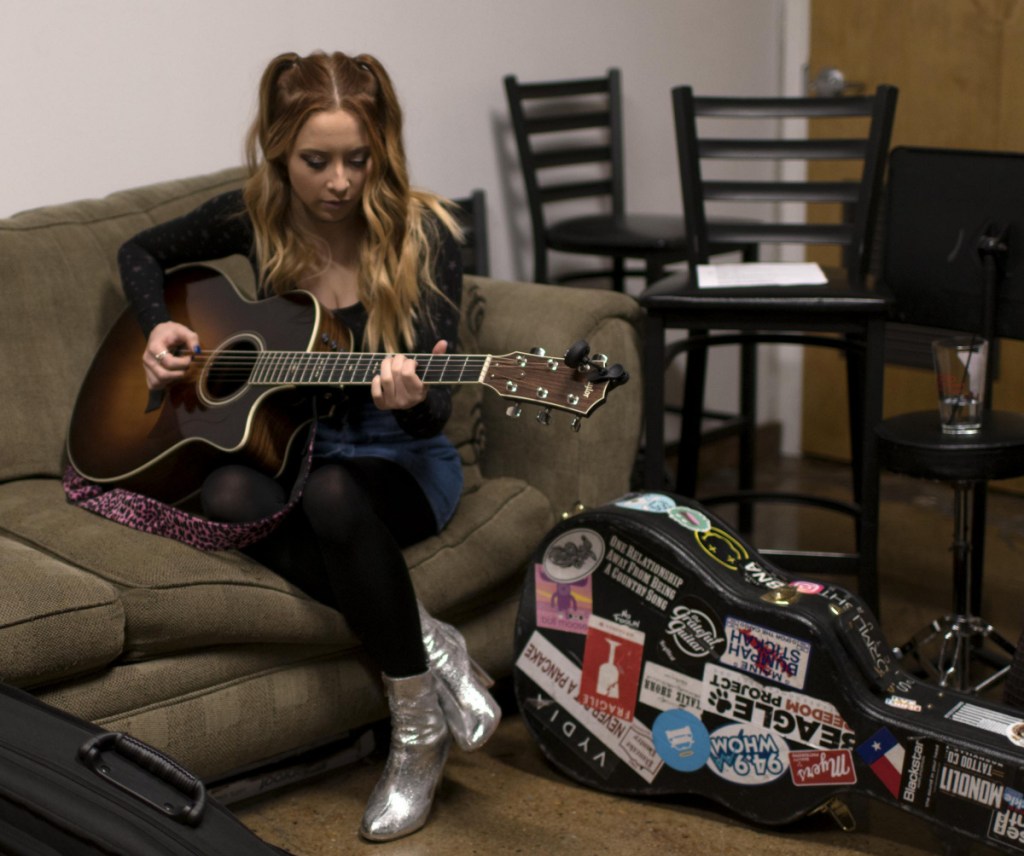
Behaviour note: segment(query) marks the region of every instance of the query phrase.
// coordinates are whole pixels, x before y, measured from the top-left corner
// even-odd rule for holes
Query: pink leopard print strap
[[[71,504],[136,530],[171,538],[203,551],[214,551],[245,548],[270,534],[301,498],[302,488],[311,466],[314,432],[310,431],[306,456],[301,472],[287,505],[269,517],[243,523],[218,522],[123,488],[109,488],[87,480],[68,464],[63,479],[63,487],[68,500]]]

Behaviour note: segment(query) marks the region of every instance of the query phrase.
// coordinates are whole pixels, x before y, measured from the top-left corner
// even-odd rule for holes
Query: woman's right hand
[[[142,357],[148,387],[152,390],[159,390],[182,378],[190,365],[193,355],[200,352],[198,336],[195,332],[181,324],[171,321],[157,324],[151,332]]]

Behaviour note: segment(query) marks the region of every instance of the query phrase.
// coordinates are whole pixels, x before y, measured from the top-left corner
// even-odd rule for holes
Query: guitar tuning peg
[[[550,424],[551,416],[551,412],[550,408],[542,408],[537,414],[537,421],[544,426]]]
[[[582,421],[581,417],[577,415],[572,418],[570,425],[571,429],[575,432],[579,432],[581,427]]]
[[[506,416],[513,419],[518,419],[522,413],[522,407],[518,402],[509,406],[506,410]]]
[[[546,356],[546,349],[539,347],[535,347],[530,349],[530,353],[537,356]]]
[[[566,365],[571,368],[575,369],[584,364],[589,353],[589,345],[585,340],[580,340],[575,343],[566,351],[564,359]]]

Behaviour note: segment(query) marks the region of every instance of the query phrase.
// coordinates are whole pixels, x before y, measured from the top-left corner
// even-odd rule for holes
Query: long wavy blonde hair
[[[291,197],[287,163],[298,132],[314,112],[343,109],[362,121],[370,145],[370,167],[362,199],[362,215],[367,226],[361,252],[359,298],[368,315],[363,347],[398,352],[414,344],[414,324],[420,310],[421,286],[436,291],[431,250],[438,240],[431,232],[439,221],[457,236],[461,235],[441,196],[410,188],[402,134],[402,113],[389,76],[373,56],[318,52],[302,57],[294,53],[283,53],[271,61],[261,77],[257,115],[245,140],[249,174],[244,190],[245,203],[253,224],[261,290],[279,294],[302,286],[302,281],[318,274],[326,263],[323,247],[312,236],[290,226]]]

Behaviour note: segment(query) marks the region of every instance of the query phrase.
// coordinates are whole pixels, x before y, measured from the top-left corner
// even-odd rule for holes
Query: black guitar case
[[[772,566],[708,510],[679,496],[646,493],[632,495],[560,522],[537,548],[517,618],[515,692],[527,726],[550,763],[572,779],[606,792],[637,796],[700,794],[759,824],[786,824],[825,807],[842,816],[844,795],[864,793],[918,815],[946,830],[1015,853],[1024,850],[1024,712],[921,682],[898,667],[873,615],[855,595],[834,585],[793,577]]]
[[[16,856],[84,856],[90,854],[125,854],[129,856],[269,856],[285,852],[262,841],[205,791],[202,781],[156,750],[123,734],[108,732],[66,714],[15,688],[0,686],[0,853]]]

